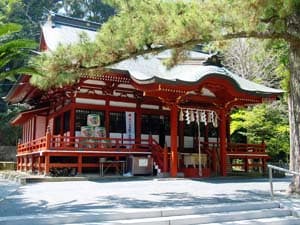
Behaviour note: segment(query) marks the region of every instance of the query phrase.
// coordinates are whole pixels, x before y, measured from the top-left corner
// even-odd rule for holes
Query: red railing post
[[[51,145],[51,137],[50,128],[48,125],[46,135],[46,149],[49,150]]]

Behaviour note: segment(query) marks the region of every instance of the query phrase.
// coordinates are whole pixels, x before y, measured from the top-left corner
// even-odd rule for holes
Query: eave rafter
[[[234,107],[249,105],[257,104],[262,102],[261,99],[253,98],[239,98],[237,97],[227,102],[226,103],[224,106],[225,109],[229,110]]]

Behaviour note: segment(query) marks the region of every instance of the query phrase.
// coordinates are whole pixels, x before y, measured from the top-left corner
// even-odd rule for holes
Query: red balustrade
[[[243,144],[230,143],[227,147],[227,154],[242,154],[253,155],[262,154],[266,154],[266,146],[264,143],[260,144]]]
[[[137,139],[111,138],[106,138],[84,137],[77,137],[54,135],[45,135],[47,136],[37,139],[33,140],[29,142],[18,144],[18,154],[27,153],[33,153],[38,152],[43,150],[80,151],[104,151],[133,152],[144,152],[146,153],[151,151],[150,147],[151,145],[148,139],[137,140]]]

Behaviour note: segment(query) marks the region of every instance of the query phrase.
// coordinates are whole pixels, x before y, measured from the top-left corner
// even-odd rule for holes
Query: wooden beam
[[[226,144],[227,146],[226,139],[226,121],[227,115],[226,117],[226,112],[223,108],[222,110],[220,110],[220,146],[220,158],[221,158],[220,162],[221,176],[226,176],[226,169],[227,171],[226,164],[226,156],[227,158],[226,149]]]
[[[178,130],[178,108],[176,104],[172,104],[171,107],[171,122],[170,126],[171,132],[170,130],[171,138],[171,168],[170,173],[171,177],[175,177],[177,176],[178,164],[177,140]]]

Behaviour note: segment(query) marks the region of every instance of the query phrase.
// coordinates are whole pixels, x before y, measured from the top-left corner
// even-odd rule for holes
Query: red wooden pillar
[[[230,137],[230,124],[231,118],[229,114],[226,118],[227,118],[226,125],[226,129],[227,143],[230,143],[231,142]]]
[[[174,104],[172,104],[171,107],[171,125],[170,123],[171,130],[170,135],[171,133],[171,154],[170,173],[171,177],[175,177],[177,176],[178,162],[177,142],[178,126],[178,107]]]
[[[141,128],[142,120],[141,105],[140,103],[137,104],[136,119],[136,140],[139,145],[141,142]]]
[[[75,137],[75,115],[76,111],[75,110],[75,106],[73,102],[70,110],[70,135],[71,137]]]
[[[184,152],[184,123],[186,122],[182,121],[179,121],[179,126],[178,124],[179,128],[178,134],[179,138],[179,152]]]
[[[49,175],[50,165],[50,157],[48,154],[46,155],[45,156],[44,170],[44,174],[46,175]]]
[[[32,172],[34,171],[34,158],[32,154],[29,159],[29,171]]]
[[[22,156],[22,169],[20,170],[25,171],[25,156]]]
[[[106,136],[108,139],[110,135],[109,131],[110,133],[109,129],[110,125],[110,119],[109,104],[109,100],[110,99],[106,98],[105,113],[105,126]]]
[[[24,165],[25,161],[25,160],[24,156],[21,156],[21,171],[24,171],[25,169]]]
[[[38,174],[41,174],[42,173],[41,164],[41,157],[39,154],[38,159]]]
[[[46,133],[46,145],[45,143],[46,147],[45,145],[46,150],[50,150],[51,144],[51,137],[50,128],[48,125]]]
[[[25,156],[24,157],[25,170],[24,168],[25,172],[27,172],[28,167],[27,169],[28,159],[28,158],[29,157]]]
[[[22,163],[22,157],[19,156],[17,157],[18,161],[18,165],[17,169],[18,171],[22,171],[22,165],[23,161]]]
[[[79,155],[78,158],[78,172],[77,170],[78,174],[82,174],[82,155]]]
[[[226,133],[227,127],[226,116],[226,112],[224,109],[220,111],[220,159],[221,157],[220,164],[221,164],[220,166],[221,176],[226,176],[226,154],[227,156],[226,151],[227,144],[226,141]]]

